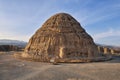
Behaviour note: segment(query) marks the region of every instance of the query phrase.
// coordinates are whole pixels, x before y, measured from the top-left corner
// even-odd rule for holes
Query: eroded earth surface
[[[13,56],[13,53],[11,52],[12,53],[8,53],[2,54],[0,56],[0,80],[120,80],[120,57],[113,57],[113,60],[104,62],[100,62],[86,63],[59,63],[59,65],[54,65],[50,63],[46,63],[36,62],[28,61],[17,59],[16,60]]]

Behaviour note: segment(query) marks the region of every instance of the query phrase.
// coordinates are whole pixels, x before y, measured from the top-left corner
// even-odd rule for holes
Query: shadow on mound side
[[[31,60],[45,62],[49,62],[52,60],[56,61],[57,62],[88,62],[99,61],[108,60],[108,58],[104,56],[101,55],[98,51],[97,47],[92,38],[82,27],[79,22],[70,15],[65,13],[60,13],[51,17],[43,24],[41,28],[38,29],[34,35],[30,38],[29,42],[26,47],[24,51],[21,55],[19,55],[21,58]]]

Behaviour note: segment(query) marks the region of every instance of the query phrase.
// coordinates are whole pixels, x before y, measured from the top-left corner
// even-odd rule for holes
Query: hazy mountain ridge
[[[0,39],[0,45],[13,45],[21,47],[25,47],[27,43],[28,42],[16,40],[4,39]]]

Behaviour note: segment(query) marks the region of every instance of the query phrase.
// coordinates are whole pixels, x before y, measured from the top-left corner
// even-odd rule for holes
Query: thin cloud
[[[22,40],[27,41],[28,41],[31,35],[23,35],[13,34],[9,32],[0,32],[0,39],[8,39],[15,40],[19,40],[24,41]]]
[[[120,30],[109,29],[109,30],[101,33],[95,34],[93,36],[94,40],[97,41],[98,41],[104,38],[110,37],[119,36],[120,38]]]
[[[93,24],[97,22],[108,20],[112,18],[120,16],[119,14],[120,14],[118,11],[118,9],[120,9],[120,8],[118,8],[120,6],[118,3],[117,5],[113,4],[107,4],[109,5],[103,4],[99,4],[95,7],[97,8],[94,8],[93,12],[92,10],[91,12],[87,6],[86,4],[86,8],[85,6],[82,10],[80,9],[79,11],[75,12],[75,15],[81,23],[85,26],[90,26],[88,25]],[[89,1],[88,5],[90,3]]]

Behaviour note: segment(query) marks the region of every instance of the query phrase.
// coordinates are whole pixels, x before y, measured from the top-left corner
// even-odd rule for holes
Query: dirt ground
[[[17,59],[14,58],[12,52],[10,53],[10,52],[5,54],[1,54],[0,57],[0,80],[120,80],[120,56],[116,57],[113,57],[113,60],[109,61],[101,62],[83,63],[59,63],[59,65],[53,65],[49,63],[34,62],[28,61]]]

